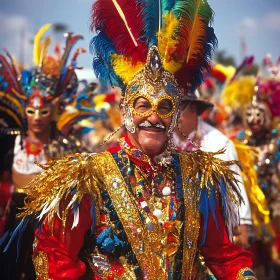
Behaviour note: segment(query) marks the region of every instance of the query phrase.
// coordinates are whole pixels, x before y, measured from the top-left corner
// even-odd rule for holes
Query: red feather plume
[[[137,42],[138,46],[136,47],[130,35],[124,22],[121,18],[119,13],[116,8],[112,0],[106,0],[102,1],[97,1],[92,5],[91,30],[94,31],[101,31],[105,32],[110,39],[111,39],[119,54],[122,54],[127,57],[131,57],[133,62],[135,63],[138,61],[146,62],[146,56],[148,51],[146,43],[147,42],[140,38],[143,34],[142,30],[144,25],[143,18],[139,16],[142,6],[135,1],[123,0],[118,0],[117,2],[121,8],[126,18],[127,23],[130,29],[133,36]]]

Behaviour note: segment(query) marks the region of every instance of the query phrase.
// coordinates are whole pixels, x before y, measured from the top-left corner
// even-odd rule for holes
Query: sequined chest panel
[[[178,155],[173,158],[173,164],[169,167],[164,168],[156,175],[154,170],[145,173],[139,166],[132,163],[122,149],[120,152],[112,154],[106,153],[98,160],[100,165],[100,160],[106,162],[106,169],[102,175],[102,181],[105,185],[102,197],[104,203],[101,227],[96,235],[97,250],[92,255],[92,270],[102,279],[106,279],[110,275],[116,279],[183,279],[184,270],[182,264],[189,250],[195,251],[194,246],[197,236],[192,241],[183,234],[188,229],[184,226],[185,214],[183,187],[180,171],[180,160]]]

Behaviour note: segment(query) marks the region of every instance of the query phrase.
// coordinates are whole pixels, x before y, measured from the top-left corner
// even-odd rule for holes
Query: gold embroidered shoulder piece
[[[19,216],[20,217],[33,216],[34,214],[39,221],[48,216],[49,220],[52,220],[53,215],[56,214],[62,219],[65,225],[66,216],[70,208],[74,215],[74,220],[72,228],[77,225],[79,217],[78,206],[85,194],[90,194],[94,199],[96,204],[100,203],[101,199],[97,178],[92,171],[95,163],[94,157],[98,154],[91,154],[83,153],[81,154],[73,154],[56,161],[49,161],[44,165],[40,165],[45,171],[38,175],[26,186],[33,190],[26,199],[26,204],[23,208]],[[59,205],[62,199],[67,200],[67,206],[61,214],[60,212]],[[98,223],[100,214],[96,208],[96,220]]]
[[[232,238],[234,228],[238,223],[238,213],[237,208],[243,200],[240,194],[238,183],[238,174],[230,169],[228,168],[234,164],[238,164],[238,161],[234,160],[230,161],[225,161],[218,158],[216,156],[222,153],[226,150],[222,149],[216,152],[205,152],[200,150],[196,151],[179,153],[183,182],[189,196],[197,197],[198,207],[197,209],[204,209],[201,213],[204,218],[208,216],[210,211],[216,211],[215,208],[218,201],[223,213],[227,226],[229,237]],[[203,235],[206,236],[206,231]]]
[[[180,156],[181,166],[182,170],[184,170],[186,175],[191,179],[196,181],[196,186],[198,186],[201,190],[205,188],[208,190],[208,195],[210,196],[212,189],[215,188],[218,190],[221,186],[221,179],[225,183],[227,195],[229,195],[238,205],[240,202],[240,198],[239,193],[237,185],[238,179],[235,175],[239,175],[233,171],[228,168],[234,164],[238,164],[238,160],[225,161],[218,158],[216,156],[225,152],[225,147],[216,152],[205,152],[200,150],[189,152],[182,152]]]

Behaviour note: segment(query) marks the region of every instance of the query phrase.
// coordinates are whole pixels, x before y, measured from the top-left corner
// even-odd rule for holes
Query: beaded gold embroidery
[[[157,279],[157,275],[155,269],[157,266],[154,262],[155,259],[152,254],[152,245],[149,240],[147,230],[142,221],[136,204],[133,200],[120,171],[110,153],[106,152],[98,156],[95,157],[96,161],[95,169],[98,169],[99,176],[104,183],[115,207],[115,209],[124,227],[126,234],[143,272],[147,275],[148,279]],[[100,172],[100,166],[102,166],[102,175]]]
[[[34,255],[33,258],[33,263],[35,268],[36,274],[36,279],[41,280],[49,280],[48,267],[48,260],[46,252],[40,251]]]
[[[184,195],[185,213],[184,234],[183,262],[182,271],[182,279],[192,279],[192,269],[194,261],[195,254],[197,250],[197,241],[199,233],[200,225],[200,215],[198,207],[198,203],[197,196],[198,198],[197,190],[196,186],[198,182],[196,182],[197,176],[196,177],[197,170],[192,170],[191,166],[190,158],[185,155],[180,154],[180,163],[182,170],[183,185]]]
[[[254,276],[253,276],[254,274],[254,272],[248,267],[246,267],[244,268],[240,270],[239,270],[236,280],[255,280],[258,279]],[[242,275],[247,271],[248,271],[252,273],[253,275],[247,276]]]

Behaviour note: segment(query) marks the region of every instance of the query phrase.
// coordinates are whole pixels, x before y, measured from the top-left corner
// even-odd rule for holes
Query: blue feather
[[[217,217],[216,206],[216,199],[217,199],[216,197],[215,190],[214,186],[211,186],[211,192],[209,202],[210,209],[212,213],[216,226],[216,229],[217,227],[218,231],[220,231],[219,229]]]
[[[11,234],[11,236],[8,243],[5,247],[3,252],[6,252],[8,249],[12,241],[17,237],[18,237],[18,241],[17,248],[19,251],[20,243],[21,239],[20,238],[25,230],[26,230],[28,224],[30,223],[31,217],[25,217],[25,218],[21,220],[21,221]]]
[[[161,3],[161,7],[162,15],[166,15],[173,7],[175,3],[175,0],[162,0]]]
[[[118,86],[122,89],[124,89],[123,83],[120,77],[115,74],[111,60],[111,54],[118,53],[112,42],[107,35],[103,32],[99,32],[96,36],[92,38],[89,48],[91,53],[95,55],[93,62],[93,68],[96,76],[99,80],[102,86],[108,89],[112,84]]]
[[[206,239],[207,228],[208,224],[209,216],[209,207],[208,192],[206,188],[203,188],[201,191],[199,203],[199,210],[203,218],[204,228],[203,235],[203,239],[201,245],[203,245]]]
[[[23,70],[21,73],[21,82],[23,87],[25,87],[29,85],[32,75],[32,71],[28,70]]]
[[[108,65],[111,63],[111,54],[114,53],[118,53],[113,43],[109,37],[103,32],[99,32],[96,36],[93,37],[90,43],[89,47],[91,54],[93,54],[97,56],[102,58]]]
[[[207,31],[206,29],[207,35],[207,44],[205,44],[205,49],[204,47],[205,52],[205,56],[206,60],[210,62],[215,50],[218,46],[218,40],[214,32],[214,29],[211,27],[207,27]]]
[[[158,44],[157,33],[159,30],[159,23],[160,19],[159,10],[160,12],[159,5],[159,1],[157,0],[151,0],[147,1],[143,0],[139,0],[139,3],[144,6],[142,12],[141,10],[141,15],[145,24],[143,28],[143,35],[139,38],[147,40],[147,46],[149,49],[152,45],[156,45]]]

